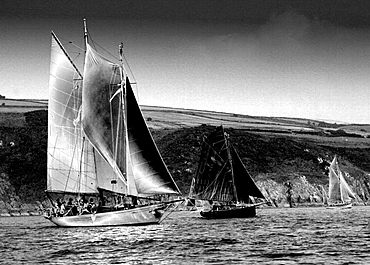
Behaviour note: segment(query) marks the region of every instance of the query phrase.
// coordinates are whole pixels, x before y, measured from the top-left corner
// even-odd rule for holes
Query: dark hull
[[[201,211],[200,214],[203,218],[211,219],[215,219],[236,218],[248,218],[255,217],[256,215],[256,208],[253,204],[253,206],[240,207],[228,209],[215,210],[205,211]]]

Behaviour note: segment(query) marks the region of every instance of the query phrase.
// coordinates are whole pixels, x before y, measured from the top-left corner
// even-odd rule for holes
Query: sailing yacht
[[[342,172],[339,167],[337,159],[337,156],[335,156],[329,167],[329,192],[327,204],[327,208],[332,208],[347,209],[352,208],[352,199],[356,200],[356,196],[347,183],[344,177]]]
[[[121,44],[119,51],[120,56],[119,63],[115,63],[100,55],[90,43],[85,19],[84,30],[85,49],[84,70],[80,71],[53,31],[52,34],[49,89],[47,165],[47,188],[46,193],[53,207],[45,212],[44,216],[58,226],[66,227],[139,225],[158,224],[167,208],[181,193],[168,170],[154,142],[136,99],[123,63],[123,49]]]
[[[254,217],[256,214],[256,206],[261,204],[266,203],[266,199],[253,180],[244,165],[236,150],[233,146],[229,136],[224,130],[223,126],[219,126],[208,137],[204,137],[200,160],[196,174],[192,181],[189,197],[195,199],[206,201],[210,204],[208,209],[201,211],[200,215],[205,218],[239,218]],[[252,202],[251,197],[262,199],[259,203]]]

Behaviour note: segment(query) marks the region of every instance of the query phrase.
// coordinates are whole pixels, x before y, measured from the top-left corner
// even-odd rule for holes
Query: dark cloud
[[[159,0],[78,0],[60,0],[56,1],[44,0],[34,0],[30,1],[18,0],[6,0],[1,3],[0,17],[39,18],[79,18],[83,17],[94,18],[113,18],[147,20],[164,20],[199,21],[213,23],[220,23],[227,22],[255,24],[264,24],[272,17],[288,11],[293,11],[304,15],[308,18],[328,22],[338,26],[351,27],[370,27],[370,1],[364,0],[310,0],[293,1],[271,0]]]
[[[292,7],[297,13],[304,14],[308,18],[312,20],[317,19],[323,22],[328,22],[337,26],[341,26],[350,28],[365,27],[370,27],[370,1],[362,0],[326,0],[324,1],[292,1]]]

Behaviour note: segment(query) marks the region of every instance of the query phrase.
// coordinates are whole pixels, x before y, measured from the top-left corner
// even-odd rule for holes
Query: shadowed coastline
[[[198,163],[202,137],[214,130],[214,126],[223,125],[235,142],[235,146],[248,170],[273,207],[322,206],[323,189],[327,190],[328,182],[326,167],[336,153],[349,184],[358,196],[358,204],[363,205],[370,199],[370,142],[368,138],[370,134],[370,125],[358,124],[344,124],[306,119],[267,117],[256,117],[245,115],[217,112],[148,106],[142,107],[145,118],[166,164],[176,182],[184,195],[188,193],[192,177],[194,176]],[[2,98],[0,103],[0,162],[0,216],[37,215],[48,203],[44,193],[46,186],[47,101],[33,100],[14,100]]]

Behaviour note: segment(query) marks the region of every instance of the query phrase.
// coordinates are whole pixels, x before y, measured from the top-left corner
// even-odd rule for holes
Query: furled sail
[[[96,193],[96,177],[93,165],[94,158],[91,145],[84,139],[79,120],[79,116],[81,104],[81,85],[82,77],[62,46],[56,37],[52,32],[51,56],[49,88],[48,145],[48,169],[47,190],[51,192]]]
[[[218,201],[249,202],[249,196],[260,198],[265,198],[252,179],[241,160],[238,154],[225,134],[223,127],[221,126],[204,139],[202,149],[201,158],[195,178],[193,180],[190,193],[190,196],[194,196],[199,199],[214,200]]]

